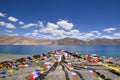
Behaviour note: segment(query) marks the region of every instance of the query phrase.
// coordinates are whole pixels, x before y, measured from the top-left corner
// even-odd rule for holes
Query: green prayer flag
[[[96,75],[97,78],[100,78],[98,77],[100,76]]]
[[[73,80],[80,80],[78,78],[74,78]]]
[[[12,68],[15,70],[19,70],[19,68],[15,67],[17,68]]]

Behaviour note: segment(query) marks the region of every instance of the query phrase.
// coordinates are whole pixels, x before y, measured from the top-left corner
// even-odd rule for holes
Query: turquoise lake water
[[[0,53],[5,53],[20,54],[35,54],[44,53],[49,51],[53,51],[58,49],[62,49],[74,52],[80,52],[89,54],[93,54],[95,53],[100,55],[107,56],[120,57],[120,45],[48,45],[42,46],[44,45],[39,45],[35,46],[37,45],[30,46],[16,45],[1,45],[0,48]]]

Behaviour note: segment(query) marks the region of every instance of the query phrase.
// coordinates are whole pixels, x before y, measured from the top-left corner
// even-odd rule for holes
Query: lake
[[[120,57],[120,45],[0,45],[0,53],[4,53],[8,54],[6,53],[19,54],[35,54],[44,53],[49,51],[53,51],[58,49],[62,49],[74,52],[80,52],[89,54],[93,54],[95,53],[100,55],[107,56]]]

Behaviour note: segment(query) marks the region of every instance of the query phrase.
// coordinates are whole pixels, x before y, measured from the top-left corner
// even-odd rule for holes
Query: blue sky
[[[73,38],[84,39],[104,38],[108,38],[113,39],[120,38],[120,0],[1,0],[0,3],[0,34],[17,35],[21,36],[25,36],[34,38],[43,39],[59,39],[67,37]]]

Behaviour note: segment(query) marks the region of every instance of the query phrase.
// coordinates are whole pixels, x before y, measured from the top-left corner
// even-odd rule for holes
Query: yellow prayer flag
[[[87,68],[87,66],[84,66],[84,68]]]
[[[9,69],[8,72],[12,73],[13,71],[13,69]]]
[[[41,71],[41,74],[44,74],[44,71]]]
[[[100,77],[98,77],[98,80],[104,80]]]

